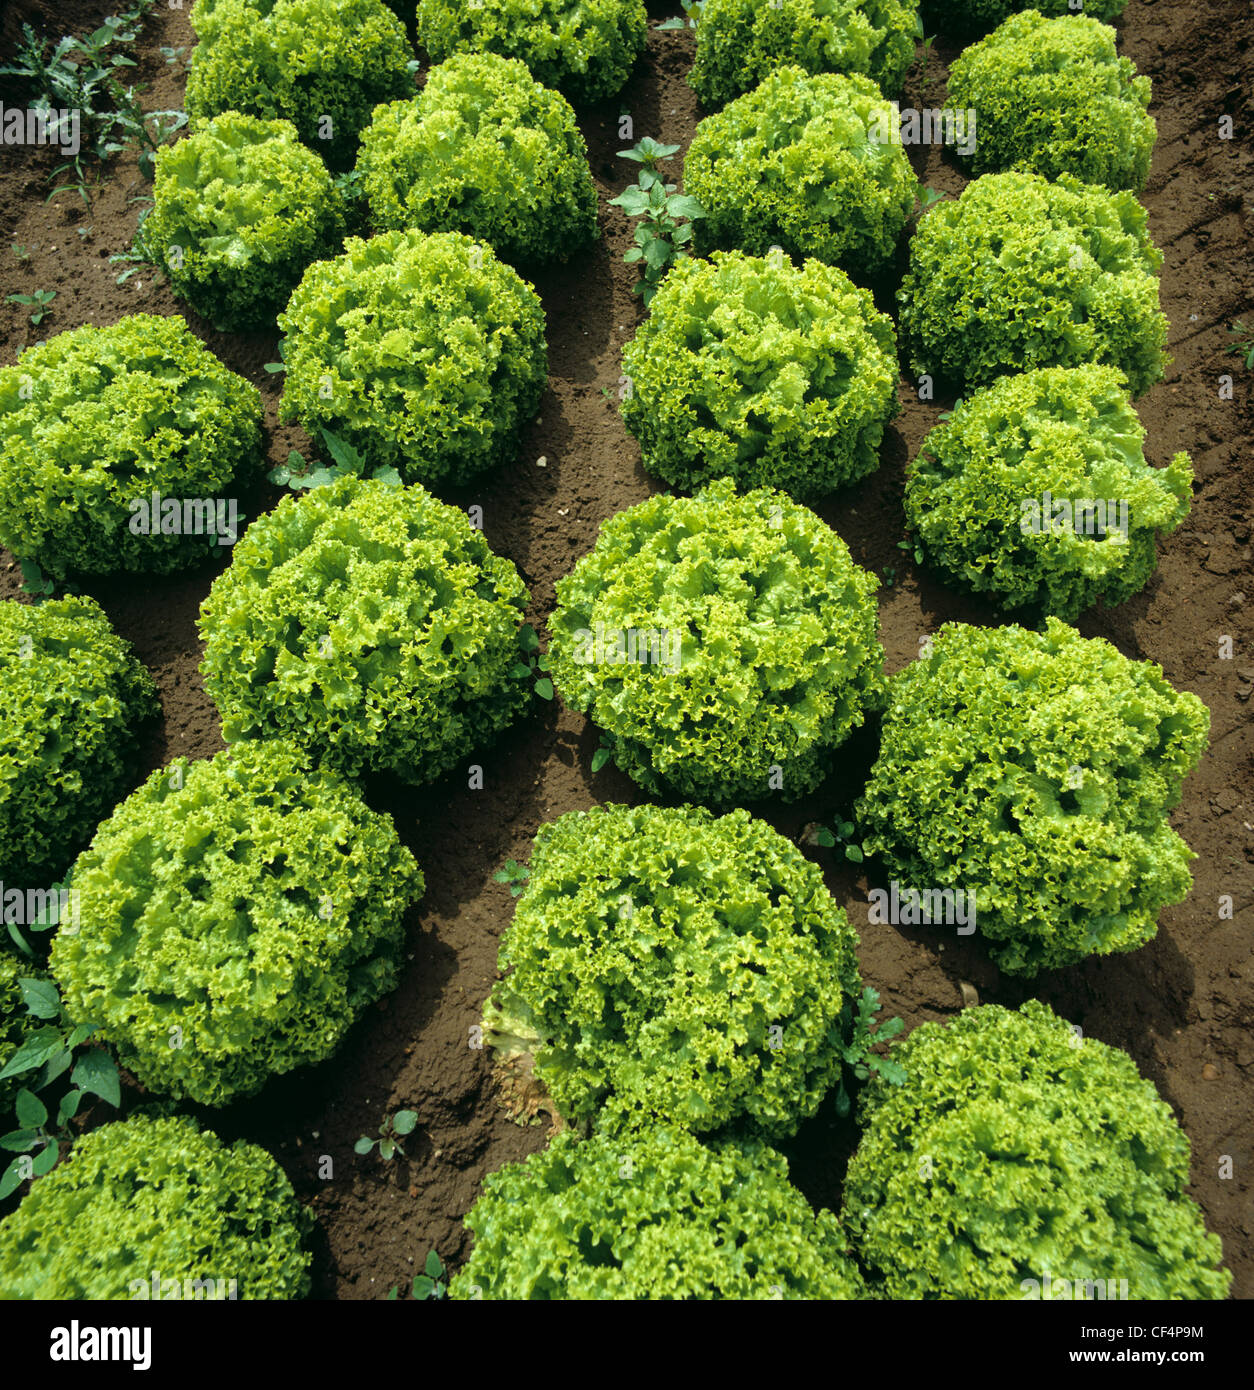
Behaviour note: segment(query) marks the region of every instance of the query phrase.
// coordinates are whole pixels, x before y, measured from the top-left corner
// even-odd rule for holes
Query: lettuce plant
[[[855,814],[866,833],[862,847],[879,856],[892,879],[919,892],[950,889],[974,894],[977,927],[1002,971],[1029,976],[1100,954],[1133,950],[1156,935],[1159,909],[1183,899],[1191,886],[1191,852],[1166,819],[1207,742],[1209,710],[1194,694],[1173,690],[1156,664],[1125,659],[1108,641],[1085,638],[1051,615],[1043,633],[1012,626],[989,630],[956,623],[944,625],[927,654],[892,679],[880,753]]]
[[[226,742],[280,735],[294,739],[331,767],[351,776],[382,770],[414,784],[433,780],[513,720],[530,698],[526,682],[511,678],[518,661],[519,624],[529,594],[512,562],[496,555],[462,512],[423,491],[347,476],[297,497],[290,496],[252,526],[201,607],[205,686],[222,715]]]
[[[644,0],[473,0],[416,0],[417,39],[437,64],[456,54],[482,52],[522,60],[538,82],[562,92],[572,101],[589,104],[614,95],[623,87],[647,39],[647,15]]]
[[[764,259],[715,251],[708,261],[687,260],[674,267],[663,283],[649,315],[623,353],[623,368],[632,386],[621,407],[627,427],[640,441],[645,469],[676,487],[690,490],[718,476],[729,476],[741,487],[774,486],[805,500],[874,472],[885,426],[898,411],[898,370],[892,321],[877,312],[869,292],[854,286],[843,272],[814,259],[797,268],[779,252]]]
[[[735,1122],[766,1137],[791,1135],[841,1077],[841,1009],[859,991],[855,931],[827,891],[820,870],[771,827],[740,809],[718,819],[702,808],[610,805],[566,814],[538,831],[527,883],[501,945],[499,964],[506,977],[494,987],[484,1010],[484,1038],[503,1055],[534,1054],[534,1071],[566,1119],[595,1121],[605,1132],[644,1117],[706,1134]]]
[[[388,818],[370,810],[351,786],[284,741],[266,739],[190,763],[183,759],[157,771],[104,822],[72,871],[82,910],[78,930],[61,925],[49,961],[72,1017],[96,1024],[140,1083],[153,1091],[214,1106],[257,1092],[270,1077],[329,1057],[357,1016],[395,985],[404,911],[423,892],[423,876]]]
[[[963,38],[987,33],[1018,12],[1033,10],[1047,17],[1075,14],[1075,0],[922,0],[924,28],[930,33],[935,30]],[[1083,14],[1099,21],[1107,21],[1119,17],[1128,0],[1082,0]]]
[[[704,1144],[678,1128],[659,1127],[628,1135],[596,1136],[580,1142],[569,1132],[557,1135],[547,1149],[491,1174],[464,1224],[475,1234],[474,1252],[450,1285],[450,1297],[517,1300],[854,1299],[865,1296],[861,1276],[844,1251],[847,1242],[834,1214],[823,1209],[816,1215],[789,1181],[784,1157],[759,1142]]]
[[[1141,450],[1145,432],[1127,399],[1124,379],[1116,368],[1091,364],[1072,368],[1046,368],[1002,378],[957,404],[948,419],[930,432],[906,479],[905,512],[916,541],[930,560],[961,588],[988,595],[1005,610],[1035,605],[1069,621],[1100,598],[1108,604],[1120,603],[1144,587],[1155,567],[1155,533],[1173,531],[1189,512],[1193,474],[1188,453],[1178,452],[1164,471],[1149,467]]]
[[[544,310],[534,289],[485,247],[459,232],[424,234],[414,230],[390,232],[367,240],[349,237],[343,256],[311,265],[278,321],[284,334],[285,383],[279,418],[300,421],[313,436],[325,429],[355,449],[371,467],[394,467],[406,481],[457,485],[515,455],[518,430],[534,416],[547,380]]]
[[[558,585],[549,658],[554,683],[570,707],[587,713],[608,734],[616,764],[649,792],[723,804],[780,794],[788,801],[814,790],[830,769],[832,751],[864,720],[864,708],[877,694],[883,653],[877,638],[876,578],[852,561],[846,544],[815,515],[781,493],[764,488],[738,495],[730,479],[718,479],[692,499],[657,495],[605,521],[595,548]]]
[[[1143,190],[1148,177],[1157,126],[1146,110],[1152,93],[1149,77],[1138,76],[1132,60],[1117,55],[1115,30],[1086,15],[1072,14],[1049,20],[1033,10],[1013,15],[987,37],[963,51],[949,70],[948,101],[953,108],[975,111],[978,134],[970,165],[975,175],[1015,168],[1054,178],[1063,173],[1114,189]]]
[[[222,331],[249,331],[270,327],[309,263],[329,257],[341,243],[345,222],[344,208],[323,162],[297,140],[295,128],[288,121],[266,121],[229,111],[211,120],[198,122],[190,137],[157,152],[153,207],[143,225],[141,236],[151,258],[167,268],[175,292]]]
[[[919,1025],[893,1054],[908,1076],[899,1088],[874,1080],[860,1100],[864,1134],[846,1174],[843,1216],[874,1293],[893,1299],[1017,1300],[1061,1297],[1173,1300],[1224,1298],[1231,1282],[1218,1237],[1206,1232],[1201,1211],[1185,1191],[1189,1178],[1189,1144],[1173,1113],[1125,1052],[1080,1034],[1034,999],[1015,1012],[991,1004],[968,1008],[951,1022]]]
[[[1032,173],[987,174],[968,185],[959,199],[938,204],[924,216],[911,242],[910,267],[899,292],[901,334],[914,369],[970,387],[985,385],[1002,373],[1044,366],[1073,366],[1095,361],[1120,366],[1136,396],[1164,377],[1167,322],[1160,308],[1157,272],[1163,257],[1149,237],[1146,211],[1129,191],[1114,192],[1062,175],[1054,182]]]
[[[898,94],[915,56],[915,35],[918,23],[917,0],[752,0],[703,0],[698,16],[696,57],[689,79],[703,105],[712,110],[753,88],[783,64],[794,64],[811,73],[830,72],[867,75],[888,95]]]
[[[774,70],[758,87],[698,123],[685,163],[685,189],[703,205],[707,216],[695,225],[697,250],[736,249],[762,256],[776,243],[792,256],[816,258],[839,266],[856,279],[873,278],[888,266],[915,204],[917,182],[900,140],[896,112],[868,77],[808,73],[792,64]]]
[[[178,316],[135,314],[102,328],[84,325],[27,348],[12,367],[0,368],[0,542],[17,556],[35,561],[50,575],[114,573],[123,570],[165,573],[207,558],[215,501],[258,468],[263,410],[259,390],[218,361]],[[178,527],[172,531],[164,518],[167,503],[174,503]]]
[[[240,1140],[229,1146],[185,1116],[160,1118],[140,1114],[101,1126],[78,1141],[69,1160],[34,1185],[15,1213],[0,1223],[0,1298],[28,1300],[119,1300],[184,1298],[297,1299],[308,1295],[310,1255],[305,1245],[314,1221],[296,1198],[286,1174],[265,1150]]]
[[[0,881],[7,889],[48,890],[62,876],[97,824],[129,787],[137,770],[140,734],[159,712],[154,682],[92,598],[70,597],[33,606],[0,600]]]
[[[413,90],[412,55],[403,23],[379,0],[197,0],[189,16],[200,41],[192,54],[184,101],[190,118],[214,117],[230,110],[268,120],[285,119],[295,127],[301,140],[322,155],[333,168],[346,168],[352,163],[359,134],[377,103],[398,99]]]
[[[597,196],[587,161],[587,147],[566,98],[532,80],[523,63],[487,53],[456,56],[432,69],[420,96],[378,107],[363,136],[357,167],[364,196],[379,228],[464,232],[490,245],[504,260],[527,262],[563,261],[597,237]]]

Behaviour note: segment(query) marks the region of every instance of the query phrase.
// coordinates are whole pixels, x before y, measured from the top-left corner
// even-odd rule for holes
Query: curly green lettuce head
[[[16,555],[35,561],[50,575],[115,573],[124,570],[166,573],[209,557],[212,544],[233,540],[233,521],[218,527],[229,506],[222,495],[257,469],[261,451],[261,392],[224,365],[191,333],[182,317],[136,314],[103,328],[84,325],[27,348],[12,367],[0,368],[0,542]]]
[[[538,82],[562,92],[573,102],[592,103],[614,95],[623,87],[647,40],[648,18],[643,0],[456,0],[416,0],[417,39],[437,64],[456,54],[489,53],[522,61]]]
[[[192,54],[184,101],[190,117],[214,117],[231,110],[267,120],[286,119],[295,127],[300,138],[336,169],[351,166],[359,135],[377,104],[403,97],[414,89],[409,64],[413,57],[403,23],[379,0],[196,0],[190,19],[200,41]]]
[[[1159,306],[1158,270],[1163,257],[1149,237],[1146,211],[1129,191],[1114,192],[1062,175],[1052,182],[1034,173],[987,174],[968,185],[959,199],[940,203],[923,217],[910,245],[910,267],[899,292],[901,337],[915,371],[969,387],[986,385],[1003,372],[1095,362],[1116,365],[1125,373],[1134,395],[1142,394],[1165,374],[1167,321]]]
[[[46,890],[62,877],[99,822],[128,789],[137,771],[140,734],[159,712],[155,683],[92,598],[69,597],[32,606],[9,600],[0,601],[0,881],[7,889]]]
[[[357,167],[371,214],[378,228],[465,232],[487,243],[505,260],[527,262],[562,261],[597,237],[597,196],[587,161],[587,147],[566,98],[532,80],[523,63],[489,54],[470,54],[450,59],[433,69],[418,97],[378,107],[364,134]]]
[[[1193,474],[1188,454],[1179,452],[1164,471],[1147,465],[1141,448],[1145,432],[1128,401],[1124,379],[1116,368],[1090,364],[1072,368],[1045,368],[1002,378],[957,404],[948,419],[930,432],[908,474],[905,496],[906,520],[930,560],[961,588],[988,595],[1005,610],[1034,606],[1070,621],[1100,598],[1108,604],[1120,603],[1143,588],[1156,567],[1155,533],[1173,531],[1189,512]]]
[[[890,878],[919,893],[950,889],[975,895],[976,927],[1003,971],[1029,976],[1098,955],[1135,949],[1155,936],[1160,908],[1183,900],[1191,885],[1190,852],[1166,818],[1206,745],[1210,712],[1194,694],[1175,691],[1155,664],[1128,660],[1104,639],[1085,638],[1051,615],[1043,633],[1012,626],[988,630],[954,622],[943,627],[926,655],[892,678],[880,753],[856,812],[867,852],[880,855]]]
[[[167,268],[175,293],[222,331],[249,331],[270,327],[309,264],[332,255],[343,238],[345,211],[323,162],[297,140],[295,128],[288,121],[267,121],[229,111],[213,119],[198,122],[189,138],[157,150],[153,207],[141,231],[149,256]]]
[[[791,256],[816,258],[839,266],[857,279],[873,278],[887,267],[913,209],[918,184],[902,145],[895,111],[868,77],[808,73],[793,64],[775,70],[758,87],[698,123],[684,166],[685,191],[699,200],[707,215],[693,224],[697,249],[738,249],[761,256],[777,243]]]
[[[1036,1000],[1014,1012],[991,1004],[963,1010],[953,1022],[919,1025],[892,1054],[907,1080],[893,1087],[874,1076],[860,1099],[864,1134],[845,1177],[843,1218],[874,1291],[891,1299],[1218,1299],[1226,1296],[1232,1276],[1220,1267],[1221,1241],[1206,1231],[1201,1211],[1185,1191],[1189,1175],[1189,1143],[1168,1106],[1122,1050],[1082,1036]]]
[[[861,1276],[845,1252],[847,1241],[835,1216],[825,1209],[816,1214],[790,1182],[784,1157],[759,1142],[706,1145],[678,1128],[651,1127],[635,1133],[578,1140],[569,1132],[557,1135],[547,1149],[489,1175],[465,1223],[475,1236],[474,1252],[450,1285],[450,1297],[517,1300],[854,1299],[865,1296]]]
[[[1035,11],[1048,18],[1075,14],[1075,0],[923,0],[921,5],[924,28],[927,32],[939,32],[966,39],[990,32],[1011,16],[1021,11]],[[1085,15],[1097,21],[1108,21],[1119,17],[1128,0],[1080,0]]]
[[[568,1120],[595,1120],[605,1132],[644,1117],[706,1134],[732,1124],[766,1137],[791,1135],[815,1111],[841,1071],[842,1005],[858,994],[857,935],[824,886],[822,874],[790,841],[740,808],[718,819],[702,808],[610,805],[564,815],[539,829],[527,884],[502,942],[499,964],[506,977],[495,986],[483,1012],[487,1040],[502,1054],[533,1053],[535,1074]]]
[[[1131,60],[1117,55],[1115,30],[1086,15],[1072,14],[1050,20],[1033,10],[1012,16],[988,37],[966,49],[949,69],[948,106],[975,112],[977,134],[970,167],[976,175],[1016,168],[1054,179],[1063,173],[1114,189],[1143,190],[1148,177],[1157,126],[1146,110],[1152,93],[1149,77],[1139,76]]]
[[[715,251],[709,261],[686,260],[676,264],[663,281],[649,315],[623,353],[623,366],[632,386],[621,407],[627,427],[640,441],[645,469],[686,491],[724,475],[743,487],[774,486],[804,500],[865,476],[876,469],[885,426],[898,411],[898,370],[892,321],[876,311],[870,293],[853,285],[841,270],[812,259],[799,268],[778,252],[765,259]]]
[[[349,237],[343,256],[311,265],[279,319],[287,368],[280,417],[300,421],[313,436],[324,428],[355,447],[371,466],[393,466],[407,482],[458,485],[515,456],[518,430],[534,416],[548,378],[544,312],[535,290],[488,248],[455,231],[428,235],[413,230],[391,232],[366,240]]]
[[[327,765],[350,776],[382,770],[414,784],[431,781],[512,721],[530,699],[528,683],[511,677],[518,660],[520,617],[530,595],[510,560],[497,556],[462,512],[423,491],[349,477],[288,499],[252,526],[201,607],[200,631],[205,642],[204,683],[222,716],[226,741],[289,736]]]
[[[829,770],[832,751],[856,728],[879,690],[883,652],[877,638],[876,578],[853,561],[844,542],[812,512],[771,489],[738,494],[729,479],[719,479],[693,498],[657,495],[603,522],[597,545],[558,585],[549,656],[554,681],[569,707],[585,712],[608,734],[616,764],[648,791],[723,805],[775,795],[790,801],[815,789]]]
[[[310,764],[303,752],[282,740],[266,739],[190,763],[182,758],[156,772],[105,821],[72,870],[80,921],[58,929],[49,960],[71,1018],[93,1022],[141,1084],[155,1092],[217,1106],[258,1091],[270,1077],[329,1057],[359,1013],[395,985],[405,909],[423,892],[423,876],[388,817],[371,811],[349,783]]]
[[[187,1117],[154,1118],[140,1115],[104,1125],[76,1141],[69,1160],[35,1183],[15,1213],[0,1223],[0,1298],[28,1300],[144,1300],[152,1298],[291,1300],[307,1296],[311,1256],[305,1246],[314,1221],[296,1198],[286,1174],[265,1150],[240,1140],[229,1146]]]
[[[782,65],[793,64],[810,73],[866,74],[888,95],[898,94],[915,56],[915,35],[918,22],[917,0],[764,0],[705,0],[700,8],[695,60],[689,79],[704,107],[714,109],[752,89]]]

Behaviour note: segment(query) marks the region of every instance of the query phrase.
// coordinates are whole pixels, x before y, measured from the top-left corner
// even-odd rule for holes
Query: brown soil
[[[1247,253],[1252,165],[1251,41],[1254,19],[1246,0],[1216,0],[1204,6],[1132,0],[1121,23],[1122,51],[1153,79],[1159,138],[1147,202],[1153,235],[1166,254],[1161,286],[1175,360],[1167,379],[1138,404],[1153,462],[1189,448],[1199,474],[1192,516],[1162,547],[1159,572],[1144,593],[1115,610],[1087,615],[1080,630],[1112,640],[1127,656],[1159,661],[1172,683],[1197,692],[1212,710],[1212,743],[1172,822],[1198,853],[1189,900],[1163,914],[1158,938],[1143,949],[1023,983],[1000,978],[977,943],[909,929],[863,927],[862,972],[909,1026],[956,1013],[967,981],[984,1001],[1016,1006],[1032,992],[1092,1036],[1127,1049],[1175,1109],[1193,1145],[1193,1192],[1224,1243],[1237,1297],[1254,1297],[1251,1190],[1254,953],[1250,947],[1251,737],[1247,705],[1253,681],[1249,466],[1254,377],[1227,351],[1229,325],[1254,305],[1254,274]],[[426,872],[429,891],[411,920],[410,959],[399,989],[358,1025],[330,1064],[273,1082],[258,1100],[202,1117],[226,1137],[247,1136],[275,1152],[319,1217],[315,1294],[331,1298],[378,1298],[410,1276],[433,1246],[455,1269],[469,1249],[461,1223],[486,1173],[543,1145],[546,1126],[520,1127],[505,1116],[486,1055],[468,1046],[513,901],[492,876],[508,856],[525,860],[538,824],[573,808],[637,799],[636,787],[612,768],[588,773],[597,738],[584,719],[551,704],[482,753],[483,791],[453,777],[420,793],[374,788],[375,803],[391,811]],[[698,112],[685,78],[694,45],[689,32],[652,33],[646,58],[619,100],[580,114],[602,200],[602,240],[585,256],[536,279],[548,313],[551,381],[538,421],[524,434],[518,464],[452,502],[481,504],[489,541],[516,562],[532,589],[531,619],[543,633],[558,578],[593,545],[599,522],[653,490],[613,403],[623,345],[643,316],[620,258],[630,236],[626,216],[604,204],[631,180],[616,153],[620,110],[644,133],[687,146]],[[184,312],[165,286],[139,274],[120,287],[108,255],[128,248],[145,184],[132,160],[116,160],[87,210],[68,194],[45,204],[50,154],[6,146],[0,166],[0,294],[55,288],[53,311],[37,331],[19,307],[0,304],[0,362],[10,363],[25,342],[87,322],[110,323],[130,311]],[[994,611],[951,594],[901,552],[903,470],[946,400],[921,404],[903,380],[901,412],[876,475],[819,509],[868,568],[896,570],[881,596],[882,635],[891,671],[917,656],[920,637],[948,619],[997,622]],[[159,681],[165,717],[147,752],[150,768],[177,754],[207,756],[222,746],[217,718],[201,687],[195,618],[214,571],[177,578],[89,586]],[[835,1205],[854,1131],[827,1110],[788,1147],[796,1179],[814,1201]],[[265,393],[271,460],[307,443],[300,430],[276,427],[275,339],[223,336],[185,314],[212,349]],[[157,8],[147,26],[139,72],[152,108],[181,105],[182,76],[157,51],[192,45],[185,11]],[[13,4],[0,22],[0,53],[10,53],[22,19],[52,35],[91,28],[110,7],[78,0]],[[854,796],[873,749],[863,735],[820,795],[768,817],[788,836]],[[353,1141],[405,1105],[422,1117],[403,1165],[353,1157]],[[833,892],[859,926],[866,924],[866,877],[817,850]],[[916,64],[902,105],[940,106],[945,63],[957,52],[939,38],[926,77]],[[916,164],[925,182],[956,193],[963,177],[933,149]],[[1,557],[0,594],[18,594],[17,570]],[[1220,894],[1236,898],[1235,920],[1218,920]],[[1220,115],[1233,117],[1234,139],[1217,138]],[[322,1154],[335,1162],[330,1181],[317,1174]],[[1233,637],[1234,659],[1218,658],[1223,636]],[[1219,395],[1224,374],[1234,381],[1234,400]],[[660,0],[655,19],[679,8]]]

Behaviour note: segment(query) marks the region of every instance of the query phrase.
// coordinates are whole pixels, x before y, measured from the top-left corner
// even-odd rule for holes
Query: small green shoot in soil
[[[540,698],[551,701],[556,697],[551,678],[546,674],[549,670],[549,656],[539,654],[539,638],[531,624],[523,624],[519,631],[519,659],[511,669],[510,676],[514,679],[535,679],[534,690]]]
[[[601,730],[599,745],[593,755],[591,762],[591,770],[594,775],[600,771],[612,759],[614,751],[614,744],[612,736]]]
[[[62,1146],[73,1139],[67,1127],[87,1094],[94,1094],[116,1109],[121,1104],[120,1081],[116,1063],[108,1052],[92,1047],[75,1053],[95,1030],[91,1025],[74,1024],[66,1015],[57,987],[49,980],[20,977],[18,984],[28,1014],[44,1023],[28,1033],[0,1071],[0,1081],[16,1077],[30,1078],[15,1099],[17,1128],[0,1136],[0,1149],[17,1154],[0,1176],[0,1200],[10,1195],[25,1179],[43,1176],[56,1164]],[[72,1068],[69,1088],[59,1097],[54,1120],[47,1104],[38,1094]]]
[[[840,1026],[842,1034],[847,1040],[840,1048],[845,1072],[858,1082],[866,1081],[873,1070],[889,1085],[900,1085],[907,1079],[904,1069],[890,1058],[875,1055],[871,1050],[876,1044],[888,1042],[902,1032],[905,1025],[900,1016],[877,1023],[876,1015],[882,1007],[877,992],[867,985],[858,1001],[855,1015],[853,1001],[847,1001],[842,1009]],[[842,1117],[848,1116],[852,1108],[852,1098],[842,1075],[836,1097],[836,1111]]]
[[[38,603],[53,596],[55,592],[55,582],[43,573],[37,562],[31,559],[18,558],[23,591],[29,595]]]
[[[854,823],[835,816],[830,826],[819,825],[815,839],[820,847],[832,848],[838,845],[843,846],[844,857],[851,862],[863,862],[864,854],[861,846],[851,839],[855,831]]]
[[[1245,367],[1250,370],[1254,370],[1254,331],[1248,328],[1241,320],[1237,320],[1228,331],[1235,339],[1234,343],[1225,350],[1229,353],[1236,353],[1242,356]]]
[[[447,1287],[447,1269],[435,1250],[430,1250],[426,1258],[423,1272],[412,1279],[411,1298],[420,1301],[445,1299]],[[386,1297],[388,1301],[399,1301],[399,1287],[393,1287]]]
[[[658,23],[653,27],[658,31],[681,30],[687,28],[696,28],[701,10],[702,0],[679,0],[685,13],[680,16],[673,16]]]
[[[917,189],[917,199],[921,211],[926,211],[937,203],[944,201],[947,195],[943,192],[920,183]]]
[[[29,261],[31,257],[30,249],[27,245],[14,243],[11,249],[19,261]]]
[[[55,187],[48,200],[65,191],[76,192],[90,206],[86,160],[92,158],[101,163],[134,142],[139,148],[139,167],[145,177],[152,178],[156,148],[187,122],[187,113],[177,110],[145,112],[139,102],[136,86],[124,86],[119,75],[122,70],[136,67],[136,61],[120,49],[133,44],[156,0],[136,0],[123,14],[109,17],[87,37],[65,36],[54,42],[26,23],[12,63],[0,66],[0,76],[15,78],[31,109],[44,115],[48,138],[67,152],[72,144],[75,152],[49,174],[52,182],[68,174],[67,181]],[[68,118],[70,129],[60,128]]]
[[[694,219],[705,217],[705,210],[694,196],[678,193],[676,184],[666,182],[658,170],[659,163],[672,157],[679,149],[679,145],[664,145],[650,137],[645,137],[629,150],[619,152],[619,156],[642,165],[638,182],[610,201],[611,205],[622,207],[629,216],[643,219],[634,232],[634,245],[624,254],[623,261],[630,264],[642,263],[642,277],[632,288],[632,294],[640,294],[645,305],[649,305],[664,275],[671,265],[687,258],[686,246],[692,241]]]
[[[495,882],[508,885],[512,896],[516,897],[521,894],[529,877],[529,868],[518,864],[513,858],[507,860],[504,868],[496,872],[492,877]]]
[[[924,554],[921,546],[916,542],[906,539],[896,543],[897,548],[904,551],[912,553],[914,559],[917,564],[922,564],[924,561]]]
[[[56,297],[56,291],[36,289],[30,294],[11,294],[7,296],[6,302],[32,308],[29,318],[32,325],[38,326],[49,311],[52,300]]]
[[[397,1153],[405,1156],[401,1140],[413,1132],[418,1122],[417,1112],[410,1110],[400,1110],[390,1117],[386,1117],[380,1126],[378,1137],[363,1136],[355,1143],[354,1152],[361,1156],[368,1155],[377,1145],[381,1159],[391,1161]]]
[[[275,485],[299,491],[331,483],[348,474],[380,481],[392,486],[401,486],[401,479],[396,469],[390,466],[379,466],[370,471],[366,459],[355,447],[324,428],[320,431],[327,452],[332,460],[329,464],[318,464],[305,459],[298,450],[290,450],[287,462],[271,469],[267,475],[269,481]]]

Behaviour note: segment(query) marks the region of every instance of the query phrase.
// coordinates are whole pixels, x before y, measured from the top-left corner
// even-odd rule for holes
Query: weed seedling
[[[116,1108],[120,1105],[120,1081],[116,1063],[110,1054],[94,1047],[74,1054],[95,1030],[91,1025],[74,1025],[65,1014],[59,992],[51,981],[23,977],[17,982],[28,1014],[44,1023],[30,1031],[0,1071],[0,1081],[19,1076],[31,1078],[16,1096],[17,1128],[0,1136],[0,1149],[17,1154],[0,1176],[0,1200],[10,1195],[26,1178],[43,1176],[56,1164],[62,1145],[70,1142],[69,1124],[87,1094],[94,1094]],[[54,1119],[44,1100],[37,1094],[72,1068],[69,1089],[60,1097]]]
[[[411,1296],[415,1300],[441,1300],[446,1297],[447,1281],[447,1269],[435,1250],[430,1250],[426,1258],[423,1273],[415,1276],[412,1282]],[[390,1301],[399,1301],[399,1287],[393,1287],[386,1297]]]
[[[29,318],[32,325],[38,326],[49,311],[52,300],[56,297],[56,291],[44,290],[35,290],[30,295],[20,294],[10,294],[7,298],[6,302],[32,308]]]
[[[503,869],[499,870],[493,877],[495,882],[509,885],[511,894],[516,897],[521,894],[529,877],[529,868],[518,864],[514,859],[508,859]]]
[[[1254,370],[1254,332],[1248,328],[1238,319],[1228,331],[1236,341],[1225,350],[1229,353],[1236,353],[1242,356],[1245,367],[1250,370]]]
[[[670,266],[687,257],[686,247],[692,240],[693,220],[706,216],[699,199],[676,191],[678,185],[666,182],[658,170],[659,163],[673,156],[681,148],[677,145],[664,145],[646,136],[629,150],[619,152],[619,156],[642,165],[638,182],[610,201],[611,205],[622,207],[629,216],[643,219],[636,228],[633,245],[623,256],[624,263],[642,263],[642,277],[632,288],[632,294],[640,293],[646,306],[650,303],[661,280]]]
[[[904,1020],[898,1017],[877,1023],[876,1016],[881,1007],[878,993],[867,985],[858,1000],[855,1014],[853,1001],[846,1001],[841,1014],[841,1034],[847,1040],[840,1048],[845,1070],[858,1082],[866,1081],[874,1070],[887,1084],[900,1085],[907,1079],[904,1069],[890,1058],[875,1055],[871,1050],[876,1044],[890,1041],[904,1030]],[[848,1116],[852,1107],[852,1100],[843,1075],[836,1094],[836,1112],[842,1117]]]
[[[390,1117],[386,1117],[380,1126],[378,1137],[362,1136],[354,1146],[354,1152],[361,1156],[368,1155],[377,1145],[381,1159],[391,1161],[397,1153],[405,1156],[401,1139],[414,1131],[418,1121],[418,1114],[411,1110],[400,1110]]]
[[[862,847],[850,839],[855,831],[854,823],[834,816],[831,826],[819,825],[816,837],[818,845],[825,848],[832,848],[838,845],[843,846],[845,858],[852,862],[862,862],[864,857]]]
[[[555,693],[551,678],[546,674],[549,669],[549,657],[539,654],[539,638],[530,624],[524,624],[519,631],[519,659],[511,669],[510,676],[515,679],[535,679],[534,690],[539,697],[546,700],[554,700]]]

